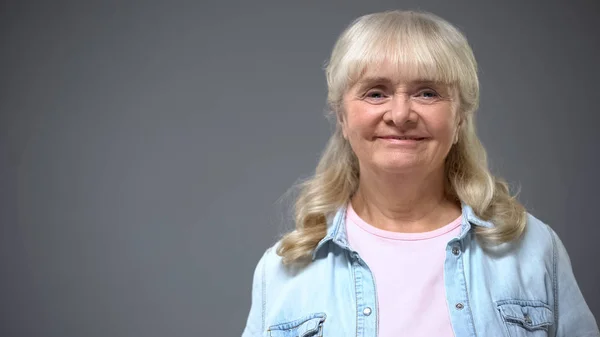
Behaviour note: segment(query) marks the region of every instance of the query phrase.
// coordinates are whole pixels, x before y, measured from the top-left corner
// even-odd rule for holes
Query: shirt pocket
[[[272,337],[323,337],[323,327],[326,317],[326,313],[314,313],[292,321],[291,321],[270,326],[267,331],[267,336]]]
[[[496,302],[499,311],[510,337],[543,337],[548,336],[548,328],[554,324],[554,317],[553,312],[548,305],[540,301],[514,300],[505,300]]]

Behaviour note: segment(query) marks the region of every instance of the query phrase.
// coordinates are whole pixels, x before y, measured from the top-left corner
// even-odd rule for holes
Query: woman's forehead
[[[379,64],[367,66],[355,77],[351,84],[353,86],[361,86],[379,84],[386,84],[395,85],[404,84],[408,85],[419,84],[429,84],[441,86],[451,86],[451,83],[445,83],[441,78],[430,71],[419,71],[407,66],[398,66],[387,63]]]
[[[359,71],[355,71],[354,76],[350,76],[352,85],[358,84],[381,83],[399,84],[402,83],[406,84],[425,83],[449,86],[453,84],[443,80],[444,76],[438,73],[439,69],[436,67],[422,65],[398,64],[394,64],[390,62],[383,62],[379,63],[363,65]]]

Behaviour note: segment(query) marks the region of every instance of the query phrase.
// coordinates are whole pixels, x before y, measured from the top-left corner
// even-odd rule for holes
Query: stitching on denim
[[[265,319],[266,307],[266,290],[265,292],[266,286],[266,269],[264,265],[265,261],[263,256],[263,261],[261,264],[261,278],[262,278],[261,282],[261,286],[262,308],[262,314],[261,312],[262,320],[262,327],[261,331],[265,332],[266,323]],[[265,256],[270,252],[271,248],[270,248],[266,251]]]
[[[283,331],[296,329],[306,323],[315,319],[319,319],[319,326],[325,321],[327,316],[325,312],[316,312],[311,314],[310,314],[294,320],[270,326],[269,330],[274,330]]]
[[[465,303],[468,309],[469,315],[469,322],[470,324],[475,337],[477,336],[477,331],[476,331],[474,319],[471,306],[470,305],[469,292],[467,288],[466,279],[466,277],[464,265],[464,257],[466,252],[468,248],[466,241],[464,244],[464,251],[462,255],[461,253],[460,259],[460,263],[463,276],[461,282],[464,288],[465,294],[466,294]],[[471,235],[469,235],[469,240],[468,245],[472,239]]]
[[[511,299],[499,300],[495,302],[497,306],[501,306],[507,304],[513,304],[523,306],[538,307],[542,307],[550,309],[550,306],[546,303],[542,301],[536,300],[522,300],[513,298]]]
[[[358,308],[356,310],[357,314],[357,318],[355,322],[355,327],[356,337],[358,337],[358,310],[359,312],[358,303],[358,297],[357,282],[355,273],[354,269],[355,267],[353,261],[352,263],[352,258],[348,259],[351,261],[352,274],[354,282],[356,307]],[[352,253],[347,253],[350,254]]]
[[[346,213],[346,207],[341,207],[339,211],[337,220],[334,224],[334,230],[332,234],[332,238],[334,242],[339,241],[343,243],[343,245],[347,246],[347,238],[345,233]],[[340,235],[340,231],[342,231],[343,237],[341,238],[337,237]],[[342,239],[344,240],[339,240]]]
[[[352,268],[355,288],[356,312],[356,328],[355,326],[356,337],[357,337],[362,334],[359,331],[359,322],[360,318],[359,295],[358,283],[361,278],[361,276],[356,274],[358,273],[357,268],[357,267],[354,260],[351,263]]]
[[[540,315],[535,315],[536,318],[542,316],[542,322],[530,326],[533,328],[543,328],[547,330],[548,328],[553,322],[548,320],[553,318],[553,313],[549,305],[541,301],[521,300],[516,300],[512,299],[510,300],[503,300],[495,302],[498,310],[506,323],[513,323],[524,324],[524,318],[520,315],[514,316],[510,309],[504,306],[518,306],[521,311],[523,307],[529,307],[536,311]],[[547,311],[552,314],[547,315]]]
[[[552,231],[550,227],[546,225],[552,239],[553,255],[553,275],[552,275],[554,295],[554,323],[555,327],[554,332],[554,336],[557,336],[558,330],[558,322],[559,324],[558,318],[559,314],[558,301],[558,291],[557,268],[557,245],[555,236]]]
[[[317,244],[314,249],[311,256],[312,260],[315,260],[317,254],[328,241],[336,242],[336,238],[340,229],[340,222],[342,222],[345,220],[341,216],[345,216],[345,212],[346,208],[342,206],[336,213],[331,221],[331,225],[332,229],[330,233],[329,230],[324,237]]]

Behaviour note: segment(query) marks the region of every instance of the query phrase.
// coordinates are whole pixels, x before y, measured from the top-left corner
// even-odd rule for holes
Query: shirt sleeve
[[[251,305],[246,324],[241,337],[262,337],[264,333],[264,267],[266,252],[261,258],[255,268],[253,276],[252,288]]]
[[[551,230],[553,238],[554,250],[555,286],[555,301],[556,337],[600,337],[597,323],[582,294],[574,276],[569,256],[561,240],[555,232]]]

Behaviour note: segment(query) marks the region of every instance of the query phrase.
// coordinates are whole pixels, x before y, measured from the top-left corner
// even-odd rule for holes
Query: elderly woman
[[[492,175],[487,167],[485,151],[475,133],[474,113],[478,105],[479,91],[476,64],[472,51],[463,35],[449,23],[429,13],[392,11],[362,16],[344,31],[335,45],[326,70],[329,106],[335,117],[336,127],[312,178],[303,183],[296,204],[296,229],[286,235],[260,259],[254,275],[251,307],[243,336],[340,336],[459,336],[600,336],[597,325],[576,283],[565,248],[552,229],[528,213],[510,192],[505,182]]]

